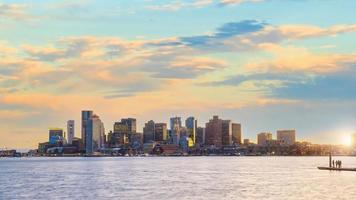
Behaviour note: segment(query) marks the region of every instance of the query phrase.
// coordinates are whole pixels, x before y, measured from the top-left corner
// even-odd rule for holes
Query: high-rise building
[[[231,124],[232,128],[232,142],[235,144],[239,144],[239,146],[242,142],[241,141],[241,124],[237,123],[233,123]]]
[[[202,145],[205,144],[205,128],[199,127],[198,126],[196,133],[196,139],[195,143]]]
[[[218,118],[220,117],[216,116],[212,116],[214,118],[208,121],[210,122],[206,123],[205,136],[206,134],[205,140],[205,144],[210,145],[214,145],[220,147],[226,145],[230,145],[232,141],[232,124],[230,120],[223,120]]]
[[[128,132],[131,133],[136,133],[137,129],[136,124],[136,119],[134,118],[123,118],[125,119],[121,119],[121,123],[124,124],[126,124],[128,128]]]
[[[271,141],[272,139],[272,133],[268,133],[264,132],[263,133],[259,133],[257,136],[257,144],[262,146],[266,146],[267,145],[267,141]]]
[[[154,141],[155,137],[154,134],[155,136],[155,122],[152,120],[151,120],[146,123],[145,124],[144,128],[143,129],[143,141],[144,143],[148,143]]]
[[[70,144],[71,146],[74,136],[75,138],[75,121],[73,120],[68,120],[67,123],[67,140],[68,144]]]
[[[294,144],[296,140],[296,134],[295,130],[278,130],[277,133],[277,139],[280,143],[282,145],[289,146]]]
[[[104,143],[105,131],[103,123],[100,119],[98,115],[94,115],[92,111],[82,111],[82,137],[86,154],[91,154],[101,148],[102,148]]]
[[[50,128],[49,131],[49,143],[52,144],[56,144],[60,141],[61,142],[63,142],[64,134],[63,129],[57,128]]]
[[[169,140],[170,138],[170,143],[178,145],[179,143],[180,135],[182,126],[181,119],[180,117],[174,117],[170,118],[170,133]]]
[[[103,122],[101,120],[98,115],[93,115],[91,121],[92,119],[92,132],[93,130],[92,137],[92,147],[95,152],[97,150],[104,147],[104,144],[105,130]]]
[[[87,144],[87,142],[91,143],[92,139],[92,124],[91,119],[93,115],[93,111],[85,110],[83,112],[82,110],[81,123],[81,136],[83,144],[84,149],[82,150],[86,150]],[[88,136],[89,138],[86,137]]]
[[[154,140],[158,142],[161,142],[166,140],[167,138],[167,124],[165,123],[155,123],[154,132]]]
[[[194,144],[196,140],[197,121],[194,117],[190,117],[186,119],[185,124],[188,134],[189,140],[190,141]],[[193,145],[188,145],[191,146]]]
[[[116,122],[114,123],[113,132],[110,138],[110,135],[109,138],[110,142],[112,145],[110,146],[114,146],[116,147],[128,144],[129,140],[128,141],[129,133],[129,128],[128,124],[123,122],[124,121],[119,121],[121,122]]]

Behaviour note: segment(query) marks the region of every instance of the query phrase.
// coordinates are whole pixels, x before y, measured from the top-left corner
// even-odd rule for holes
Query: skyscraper
[[[231,121],[229,120],[222,120],[217,116],[213,116],[213,119],[212,119],[208,121],[210,122],[206,123],[205,136],[205,144],[210,145],[214,145],[220,147],[226,145],[230,145],[232,140],[232,130]]]
[[[90,142],[91,144],[92,138],[92,124],[91,120],[93,113],[93,111],[85,110],[83,112],[82,110],[81,127],[81,136],[83,143],[84,150],[86,150],[87,145],[87,142]],[[88,136],[89,138],[86,137]]]
[[[178,145],[179,143],[180,136],[182,124],[181,122],[181,118],[179,117],[173,117],[171,118],[170,119],[170,134],[169,138],[171,143],[174,144]]]
[[[282,145],[289,146],[294,144],[296,140],[296,134],[295,130],[278,130],[277,133],[277,139],[280,143]]]
[[[136,133],[137,130],[136,127],[137,129],[136,124],[136,119],[134,118],[123,118],[125,119],[121,119],[121,122],[122,124],[126,124],[128,128],[128,132],[132,133]]]
[[[196,133],[196,139],[195,143],[201,144],[201,145],[205,144],[205,128],[199,127],[198,126]]]
[[[152,120],[151,120],[146,123],[145,124],[144,128],[143,129],[143,141],[144,143],[148,143],[154,141],[155,139],[155,135],[154,137],[155,131],[155,122]]]
[[[233,123],[231,124],[232,128],[232,142],[236,144],[240,144],[238,145],[242,144],[241,137],[242,133],[241,135],[241,124],[237,123]]]
[[[74,137],[75,135],[75,121],[73,120],[68,120],[67,123],[67,140],[68,144],[70,144],[71,146]]]
[[[82,111],[82,137],[86,154],[92,154],[95,150],[96,152],[99,148],[103,147],[104,137],[105,131],[103,123],[100,119],[98,115],[94,115],[92,111]]]
[[[190,141],[194,143],[193,144],[193,146],[196,140],[197,121],[194,117],[188,117],[185,122],[185,125],[187,129],[188,135]],[[192,145],[188,145],[191,146],[192,146]]]
[[[97,150],[104,147],[104,144],[105,130],[103,122],[101,120],[98,115],[93,115],[91,120],[92,122],[92,132],[93,130],[92,137],[92,147],[95,152]]]
[[[154,132],[154,139],[155,141],[160,142],[165,141],[167,138],[167,124],[165,123],[155,123]]]
[[[113,132],[111,135],[109,139],[111,144],[111,146],[115,146],[116,147],[120,146],[125,145],[130,141],[128,141],[129,131],[129,127],[127,123],[123,123],[121,120],[120,122],[116,122],[114,123]]]

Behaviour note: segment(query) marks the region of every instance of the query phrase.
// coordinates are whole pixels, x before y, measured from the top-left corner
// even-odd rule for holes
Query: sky
[[[142,127],[149,119],[169,123],[169,117],[178,116],[185,118],[191,116],[198,118],[198,125],[203,126],[214,114],[242,125],[242,137],[255,141],[258,132],[275,132],[280,129],[296,129],[297,140],[325,144],[336,144],[345,143],[345,138],[356,131],[356,15],[354,11],[356,1],[342,0],[144,0],[120,0],[38,1],[22,0],[0,1],[0,148],[36,148],[38,143],[48,140],[48,128],[53,127],[66,128],[66,120],[76,119],[76,136],[80,137],[80,110],[93,110],[104,122],[106,131],[112,130],[113,123],[127,117],[135,117],[138,121],[138,130],[142,132]]]

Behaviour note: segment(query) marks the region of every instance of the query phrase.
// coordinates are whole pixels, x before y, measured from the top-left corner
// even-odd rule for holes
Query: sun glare
[[[352,142],[351,136],[349,135],[345,135],[343,136],[342,137],[342,141],[341,141],[343,145],[351,146]]]

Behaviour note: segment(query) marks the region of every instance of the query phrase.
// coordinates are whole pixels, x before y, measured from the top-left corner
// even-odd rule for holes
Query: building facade
[[[62,142],[63,144],[64,134],[63,129],[57,128],[50,128],[49,131],[49,143],[53,145],[53,144],[57,144],[58,142]]]
[[[185,125],[187,130],[189,141],[190,147],[193,146],[196,140],[197,121],[198,120],[193,117],[188,117],[185,122]]]
[[[93,111],[88,110],[84,110],[83,112],[82,110],[81,123],[81,136],[83,143],[83,150],[86,150],[87,144],[87,142],[90,142],[90,144],[92,140],[91,136],[92,132],[92,126],[91,119],[93,115]],[[88,136],[89,138],[86,137]]]
[[[167,128],[167,124],[165,123],[155,123],[154,132],[154,140],[157,142],[162,142],[167,140],[167,135],[168,133]]]
[[[169,134],[170,143],[178,145],[179,143],[181,131],[182,125],[181,118],[179,117],[173,117],[171,118],[170,119],[170,136]]]
[[[238,145],[242,144],[242,137],[241,128],[241,124],[237,123],[233,123],[231,124],[232,128],[232,141],[234,144],[238,144]]]
[[[144,128],[143,129],[143,142],[145,143],[149,143],[154,141],[155,139],[155,122],[152,120],[151,120],[146,123],[145,124]]]
[[[268,141],[271,141],[272,139],[272,133],[262,132],[263,133],[259,133],[257,136],[257,144],[261,146],[266,146]]]
[[[219,147],[227,145],[230,145],[232,142],[232,124],[230,120],[223,120],[218,118],[220,117],[216,116],[212,116],[214,118],[208,121],[210,122],[206,123],[205,134],[205,144],[208,145],[213,145]]]
[[[280,143],[281,145],[288,146],[295,144],[296,138],[296,131],[294,130],[278,130],[277,133],[277,139]]]
[[[67,123],[67,140],[68,144],[70,144],[71,146],[74,136],[75,138],[75,121],[73,120],[68,120]]]

